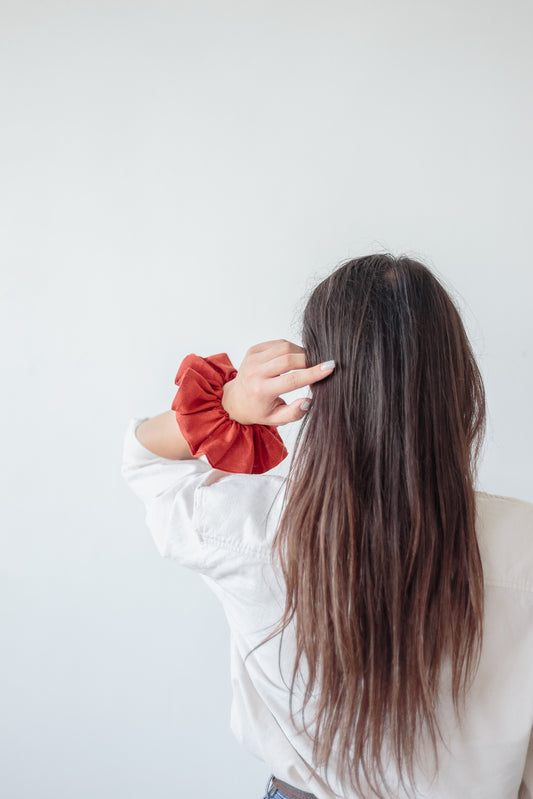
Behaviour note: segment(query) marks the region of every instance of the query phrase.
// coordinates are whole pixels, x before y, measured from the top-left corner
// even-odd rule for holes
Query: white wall
[[[299,341],[298,318],[304,295],[341,260],[384,249],[421,258],[456,291],[485,379],[489,402],[489,425],[480,488],[532,501],[532,257],[530,248],[533,120],[532,5],[525,0],[402,0],[370,2],[95,0],[83,2],[0,0],[2,329],[3,367],[1,434],[7,480],[3,480],[0,771],[3,796],[13,799],[170,799],[177,796],[260,799],[269,771],[234,742],[229,727],[230,696],[227,629],[219,606],[200,579],[159,556],[144,524],[142,507],[120,478],[120,454],[128,417],[153,415],[171,407],[176,369],[186,354],[228,352],[237,368],[249,345],[275,337]],[[289,441],[295,428],[280,430]]]

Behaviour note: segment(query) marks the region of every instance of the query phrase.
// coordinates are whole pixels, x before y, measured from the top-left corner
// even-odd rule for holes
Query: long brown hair
[[[475,530],[475,478],[486,422],[484,385],[459,313],[441,282],[425,265],[404,255],[374,254],[346,261],[312,291],[303,314],[302,341],[308,366],[334,358],[335,372],[312,385],[311,408],[302,421],[290,467],[283,509],[273,544],[286,582],[286,605],[277,633],[295,622],[296,656],[291,686],[291,715],[295,723],[292,699],[299,666],[306,661],[308,674],[303,709],[314,694],[317,704],[313,740],[314,765],[328,767],[334,749],[337,778],[362,794],[360,767],[374,795],[384,797],[376,776],[384,777],[381,746],[386,735],[400,775],[406,763],[411,787],[416,744],[423,727],[429,736],[438,768],[436,732],[443,741],[435,712],[441,665],[450,658],[452,695],[456,714],[476,672],[482,647],[484,592],[482,565]]]

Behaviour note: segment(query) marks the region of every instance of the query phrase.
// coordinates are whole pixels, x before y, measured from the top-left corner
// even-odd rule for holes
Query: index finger
[[[335,361],[328,361],[321,364],[311,367],[290,372],[273,378],[269,381],[270,387],[274,391],[276,391],[276,396],[296,390],[305,386],[310,385],[329,376],[333,371],[335,367]]]

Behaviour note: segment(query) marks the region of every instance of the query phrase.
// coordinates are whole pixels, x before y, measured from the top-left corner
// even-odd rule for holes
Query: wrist
[[[224,410],[228,413],[230,420],[237,421],[232,414],[233,410],[232,396],[233,386],[235,378],[224,383],[222,389],[222,393],[221,404]]]
[[[212,468],[235,473],[260,474],[270,470],[284,459],[288,453],[277,431],[257,423],[254,428],[256,417],[248,417],[247,402],[241,391],[241,380],[237,380],[235,368],[225,352],[204,358],[191,353],[182,360],[174,382],[178,389],[172,403],[175,419],[192,454],[205,455]],[[221,407],[226,418],[221,420]],[[228,380],[230,374],[235,376]]]

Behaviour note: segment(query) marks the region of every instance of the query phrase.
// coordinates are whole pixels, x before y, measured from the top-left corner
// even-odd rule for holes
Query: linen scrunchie
[[[258,474],[266,472],[280,463],[288,454],[281,437],[274,426],[255,424],[244,425],[230,418],[222,405],[223,385],[238,374],[226,353],[220,353],[204,358],[191,353],[182,360],[174,382],[179,387],[170,408],[175,411],[178,425],[193,455],[205,455],[212,467],[229,472]]]

